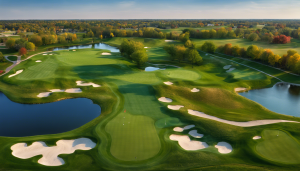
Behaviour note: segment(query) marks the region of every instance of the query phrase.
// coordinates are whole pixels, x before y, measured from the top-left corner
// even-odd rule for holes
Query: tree
[[[193,64],[195,64],[200,65],[202,62],[202,57],[201,57],[196,49],[188,49],[186,53],[186,56],[189,61]]]
[[[238,45],[234,46],[233,46],[231,50],[233,56],[240,56],[240,49]]]
[[[4,55],[3,56],[2,52],[0,52],[0,62],[5,62],[6,61]]]
[[[100,35],[99,38],[102,39],[103,39],[103,35]]]
[[[131,58],[134,59],[132,60],[136,62],[138,67],[140,67],[144,65],[148,60],[148,58],[147,53],[143,50],[137,50],[139,51],[134,51],[136,52],[132,53]]]
[[[41,46],[43,42],[41,37],[36,35],[34,35],[30,37],[29,40],[31,42],[35,44],[35,46]]]
[[[243,57],[247,57],[247,49],[243,47],[244,48],[240,48],[240,56]]]
[[[268,61],[269,64],[273,66],[277,63],[279,63],[279,61],[281,57],[282,56],[276,55],[271,55],[273,56],[269,56]]]
[[[259,34],[253,33],[252,33],[248,36],[248,40],[255,41],[256,41],[260,39],[258,35]]]
[[[87,33],[87,37],[94,37],[94,34],[92,30],[91,30]]]
[[[256,45],[252,45],[248,47],[247,50],[247,56],[248,56],[253,59],[258,59],[259,57],[259,50],[260,50]]]
[[[6,43],[6,47],[10,49],[14,48],[15,44],[15,39],[11,38],[7,40]]]
[[[143,43],[139,42],[132,41],[128,41],[126,38],[122,43],[120,47],[120,51],[122,56],[123,56],[131,58],[131,55],[136,51],[144,50],[144,46]]]
[[[32,42],[28,42],[25,44],[25,48],[28,50],[35,50],[35,46]]]
[[[185,59],[185,55],[187,48],[184,46],[175,46],[175,58],[180,62]]]
[[[171,59],[171,60],[175,60],[176,58],[176,50],[175,45],[171,44],[171,45],[164,46],[164,50],[168,53]]]
[[[228,55],[232,55],[232,44],[230,43],[226,44],[225,43],[224,49],[224,53]]]
[[[72,42],[76,40],[77,40],[77,35],[75,34],[73,34],[71,38],[71,40]]]
[[[271,59],[274,59],[275,60],[274,56],[275,58],[275,56],[273,52],[269,49],[265,49],[263,53],[261,54],[260,59],[264,62],[269,63],[270,58]],[[273,64],[273,61],[272,62]]]
[[[278,36],[275,36],[273,40],[273,43],[278,44],[283,44],[290,43],[290,41],[291,37],[289,36],[282,35]]]
[[[19,51],[19,54],[22,56],[26,54],[27,54],[27,52],[26,48],[22,47]]]
[[[114,36],[114,34],[112,33],[110,33],[110,37],[113,38]]]
[[[216,45],[212,42],[207,41],[201,46],[201,50],[202,50],[209,53],[214,53],[216,50]]]
[[[189,40],[187,40],[184,45],[186,47],[191,47],[192,46],[192,42]]]

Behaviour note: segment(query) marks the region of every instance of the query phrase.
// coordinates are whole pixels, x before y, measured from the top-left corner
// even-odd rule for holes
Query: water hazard
[[[85,124],[99,116],[101,112],[101,108],[97,105],[93,103],[91,99],[83,98],[69,99],[51,103],[41,104],[22,104],[13,102],[6,97],[1,91],[0,94],[0,136],[17,137],[39,135],[60,133],[72,130],[77,128]]]
[[[299,86],[295,86],[288,84],[284,84],[280,83],[282,84],[277,84],[270,88],[261,89],[253,90],[246,92],[238,93],[241,95],[249,99],[259,103],[263,106],[272,111],[282,114],[300,117],[300,88]]]
[[[87,49],[85,48],[101,49],[110,50],[112,52],[120,52],[118,48],[102,43],[96,43],[98,44],[82,45],[73,46],[65,47],[60,47],[54,48],[51,50],[56,51],[60,50],[75,49]]]

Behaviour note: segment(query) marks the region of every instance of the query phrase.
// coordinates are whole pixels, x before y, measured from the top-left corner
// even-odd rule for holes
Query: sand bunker
[[[172,134],[169,138],[174,141],[178,141],[179,145],[184,149],[189,151],[193,151],[203,149],[208,147],[207,143],[198,141],[191,141],[189,137],[190,136],[184,135],[179,135]]]
[[[173,40],[165,40],[165,42],[176,42]]]
[[[181,105],[168,105],[168,108],[174,110],[178,110],[182,107],[185,107]]]
[[[77,50],[72,50],[75,51]]]
[[[49,91],[53,92],[64,92],[66,90],[56,89],[53,89]]]
[[[91,82],[89,83],[85,83],[82,81],[76,81],[78,87],[79,86],[91,86],[92,85],[94,87],[100,87],[102,86]]]
[[[247,91],[247,88],[239,87],[240,88],[235,88],[234,91],[236,92]]]
[[[261,136],[255,136],[254,135],[253,140],[261,139]]]
[[[231,68],[225,72],[230,72],[236,69],[234,68]]]
[[[15,76],[23,72],[23,70],[18,70],[15,74],[9,75],[8,78]]]
[[[50,54],[48,55],[52,55],[54,54]]]
[[[232,152],[232,147],[229,143],[225,142],[220,142],[216,145],[214,146],[218,149],[219,153],[226,154],[227,154],[231,152]]]
[[[164,84],[168,85],[172,85],[174,83],[167,81],[169,82],[164,82]]]
[[[195,138],[201,138],[205,135],[202,134],[198,134],[197,131],[197,130],[192,130],[189,132],[189,136],[190,135]]]
[[[18,158],[25,159],[31,158],[38,155],[42,155],[42,159],[41,157],[37,162],[43,165],[50,166],[59,166],[64,164],[65,163],[63,159],[59,157],[58,156],[58,155],[63,154],[70,154],[75,152],[75,150],[89,150],[95,147],[96,143],[87,138],[78,138],[80,139],[70,140],[60,140],[56,142],[57,146],[53,146],[49,147],[43,142],[38,141],[33,143],[29,146],[28,147],[26,143],[18,143],[12,146],[11,145],[12,155]]]
[[[46,55],[48,54],[44,54],[42,55]]]
[[[224,69],[228,69],[233,65],[227,65],[222,68]]]
[[[43,92],[39,94],[36,96],[40,98],[47,97],[53,92]]]
[[[281,120],[259,120],[244,122],[229,121],[224,119],[222,119],[212,116],[206,114],[202,112],[196,111],[189,109],[188,108],[188,113],[192,115],[204,118],[213,120],[224,123],[236,126],[243,127],[250,127],[264,125],[278,123],[285,122],[287,122],[300,123],[295,121]]]
[[[150,48],[148,47],[143,47],[146,48]]]
[[[70,89],[66,89],[65,92],[68,93],[82,93],[82,90],[79,88],[72,88]]]
[[[200,90],[196,88],[194,88],[190,91],[193,92],[199,92]]]
[[[172,101],[172,99],[164,97],[160,97],[158,100],[162,102],[171,103]]]
[[[111,55],[111,53],[109,53],[103,52],[102,55]]]
[[[184,132],[182,131],[190,129],[196,126],[194,125],[187,125],[189,126],[185,126],[184,128],[179,127],[175,127],[173,130],[173,131],[178,132]]]
[[[34,61],[37,62],[43,62],[40,60],[36,60],[38,61]]]

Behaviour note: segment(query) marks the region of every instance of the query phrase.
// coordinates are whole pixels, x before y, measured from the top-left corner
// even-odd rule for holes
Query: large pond
[[[289,84],[277,84],[270,88],[269,88],[253,90],[246,92],[238,93],[241,95],[249,99],[259,103],[268,109],[275,112],[283,114],[288,115],[299,117],[300,117],[300,87],[298,86],[293,86]]]
[[[69,99],[51,103],[41,104],[22,104],[13,102],[6,97],[1,91],[0,94],[0,136],[19,137],[24,136],[28,136],[60,133],[72,130],[77,128],[85,124],[99,116],[101,112],[101,108],[97,105],[93,103],[90,99],[84,98]]]
[[[90,48],[99,49],[103,49],[110,50],[112,52],[120,52],[118,48],[102,43],[96,43],[98,44],[84,45],[71,46],[67,47],[61,47],[53,48],[53,51],[63,50],[70,49],[83,49]]]

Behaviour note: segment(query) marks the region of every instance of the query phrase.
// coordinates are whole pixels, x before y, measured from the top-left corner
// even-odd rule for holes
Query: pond
[[[97,105],[93,104],[92,100],[85,98],[68,99],[51,103],[39,104],[22,104],[13,102],[6,97],[1,91],[0,94],[0,136],[17,137],[39,135],[60,133],[73,130],[85,124],[99,116],[101,112],[101,108]]]
[[[96,43],[98,44],[82,45],[73,46],[65,47],[60,47],[54,48],[51,50],[56,51],[60,50],[75,49],[84,49],[88,48],[99,49],[103,49],[110,50],[112,52],[120,52],[118,48],[102,43]]]
[[[152,71],[159,70],[161,68],[153,67],[147,67],[146,66],[145,71]]]
[[[246,92],[239,93],[240,95],[245,97],[258,103],[270,110],[278,113],[293,116],[300,117],[300,88],[299,86],[295,86],[288,84],[284,84],[280,83],[275,85],[271,88],[269,88],[253,90]]]

